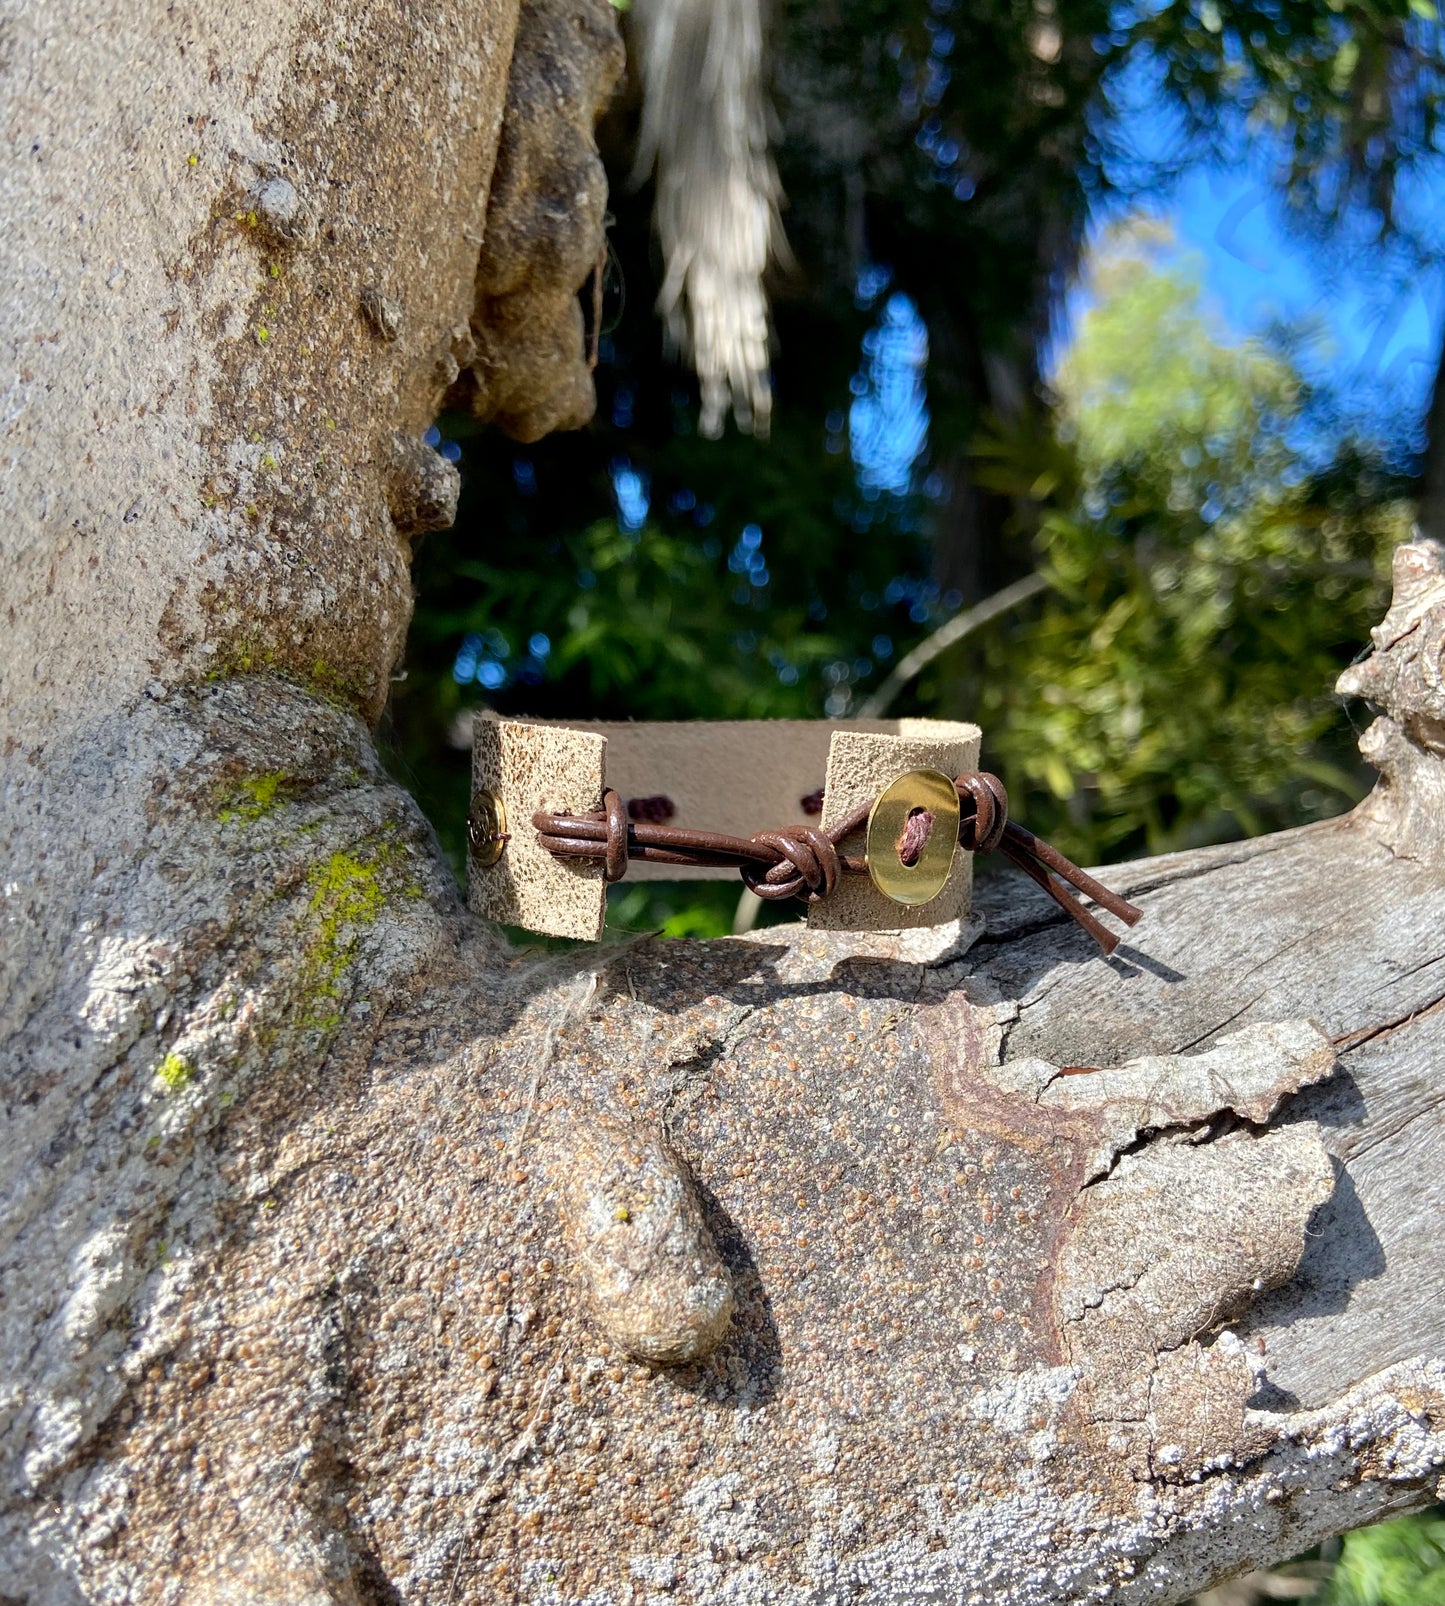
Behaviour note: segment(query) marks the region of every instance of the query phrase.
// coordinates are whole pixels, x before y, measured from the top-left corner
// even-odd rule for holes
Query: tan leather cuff
[[[586,814],[602,809],[603,792],[611,787],[626,801],[667,799],[670,824],[743,836],[805,822],[829,827],[911,770],[929,767],[950,776],[977,768],[981,732],[973,723],[926,720],[659,722],[558,724],[514,721],[484,713],[473,727],[472,848],[469,857],[469,903],[475,914],[543,934],[597,940],[605,923],[606,885],[601,862],[556,858],[542,846],[531,819],[535,812]],[[834,930],[883,931],[943,924],[968,913],[973,856],[957,848],[944,890],[924,905],[902,906],[882,894],[868,876],[846,876],[830,896],[807,907],[809,925]],[[735,869],[636,863],[628,868],[628,879],[737,879]],[[838,844],[843,851],[862,852],[862,831]],[[807,813],[820,786],[823,790],[821,817]],[[506,817],[499,831],[491,823],[497,812]]]

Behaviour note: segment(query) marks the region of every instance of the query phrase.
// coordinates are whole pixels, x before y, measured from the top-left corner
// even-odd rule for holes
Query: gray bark
[[[11,160],[0,171],[6,384],[4,509],[3,1126],[0,1130],[0,1596],[28,1602],[1166,1601],[1352,1525],[1433,1499],[1445,1450],[1438,1166],[1445,948],[1440,731],[1445,579],[1438,547],[1401,549],[1395,607],[1353,682],[1385,710],[1366,741],[1385,781],[1352,818],[1266,840],[1119,868],[1108,876],[1148,917],[1111,963],[1014,877],[984,887],[979,921],[944,953],[919,939],[780,931],[746,940],[517,953],[462,912],[423,820],[377,765],[369,735],[407,620],[406,537],[447,510],[447,478],[415,442],[458,366],[486,361],[489,305],[524,292],[565,320],[586,241],[563,241],[546,182],[487,195],[505,107],[516,161],[594,179],[587,127],[608,75],[600,7],[531,32],[541,50],[577,39],[569,70],[508,72],[517,12],[504,0],[443,2],[413,16],[350,5],[179,8],[60,1],[12,9],[0,34]],[[577,363],[558,337],[479,385],[516,424],[576,409]],[[478,275],[483,226],[530,264],[514,283],[493,248]]]

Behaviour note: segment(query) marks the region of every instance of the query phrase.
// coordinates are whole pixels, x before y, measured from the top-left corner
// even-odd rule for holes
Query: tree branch
[[[859,706],[859,718],[877,718],[885,714],[901,689],[946,651],[988,623],[1046,589],[1047,583],[1041,575],[1033,574],[1012,583],[975,605],[955,615],[905,655],[869,698]]]

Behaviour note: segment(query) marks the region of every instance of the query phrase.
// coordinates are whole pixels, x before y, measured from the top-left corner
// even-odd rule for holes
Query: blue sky
[[[1323,337],[1307,352],[1306,372],[1331,383],[1369,421],[1389,430],[1392,411],[1421,415],[1429,400],[1445,317],[1445,276],[1438,265],[1425,276],[1383,273],[1377,256],[1358,250],[1342,261],[1339,253],[1286,231],[1279,222],[1268,186],[1247,171],[1202,166],[1186,175],[1171,210],[1181,245],[1203,256],[1206,292],[1228,326],[1238,334],[1260,332],[1273,321],[1317,321]],[[1434,198],[1445,211],[1445,197]]]
[[[1366,240],[1328,244],[1289,227],[1269,178],[1270,151],[1261,141],[1250,160],[1231,165],[1205,159],[1186,167],[1169,195],[1148,208],[1172,222],[1181,248],[1201,261],[1205,293],[1213,311],[1236,338],[1261,333],[1280,322],[1315,328],[1316,338],[1303,346],[1300,358],[1307,377],[1327,386],[1339,399],[1343,413],[1366,430],[1397,440],[1422,418],[1428,402],[1445,323],[1445,261],[1422,273],[1409,273]],[[1439,166],[1402,189],[1402,210],[1419,234],[1445,242],[1445,170]],[[1159,152],[1173,137],[1167,114],[1147,98],[1126,109],[1118,125],[1140,152]],[[1120,214],[1116,211],[1096,219],[1096,231]]]

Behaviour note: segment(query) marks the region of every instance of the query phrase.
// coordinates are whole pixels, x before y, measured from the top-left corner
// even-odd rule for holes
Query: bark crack
[[[1445,961],[1445,954],[1435,955],[1401,971],[1372,991],[1371,996],[1390,989],[1399,985],[1408,978]]]
[[[1366,1154],[1397,1137],[1420,1119],[1427,1117],[1445,1105],[1445,1093],[1428,1099],[1419,1107],[1409,1112],[1406,1116],[1391,1127],[1381,1129],[1355,1146],[1353,1156]]]
[[[1183,1054],[1197,1048],[1235,1022],[1263,998],[1269,992],[1266,987],[1237,1008],[1226,1018],[1189,1041],[1177,1046],[1172,1052],[1176,1054]]]
[[[1340,1034],[1332,1039],[1338,1053],[1342,1055],[1353,1052],[1366,1044],[1411,1025],[1416,1021],[1432,1014],[1445,1003],[1445,994],[1441,994],[1428,1003],[1387,1021]]]

